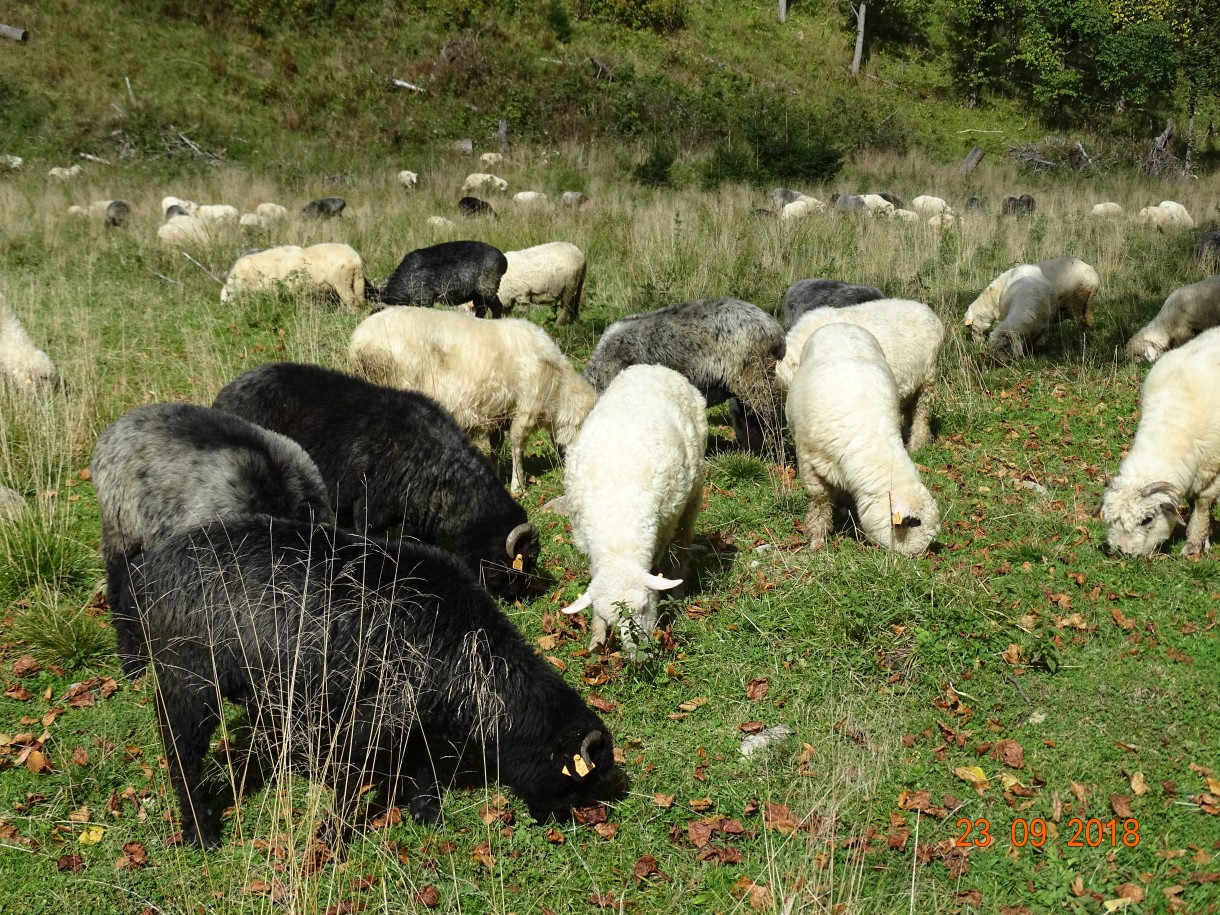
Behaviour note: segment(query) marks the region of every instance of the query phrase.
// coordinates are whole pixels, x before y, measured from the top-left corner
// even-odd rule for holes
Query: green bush
[[[685,25],[686,9],[685,0],[581,0],[578,14],[580,18],[606,20],[625,27],[640,30],[649,30],[664,34],[679,30]]]
[[[656,187],[669,187],[673,185],[672,168],[676,159],[676,150],[672,142],[664,138],[659,138],[653,145],[648,157],[634,168],[632,172],[633,180],[642,185]]]

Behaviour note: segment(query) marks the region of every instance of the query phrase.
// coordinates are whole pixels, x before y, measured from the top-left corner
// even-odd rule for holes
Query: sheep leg
[[[524,452],[530,434],[539,424],[536,417],[531,414],[520,412],[513,418],[510,429],[510,444],[512,464],[512,472],[510,486],[510,493],[517,494],[524,486],[525,477],[523,467],[523,460]]]
[[[685,582],[689,574],[695,523],[702,500],[702,485],[696,489],[680,517],[670,551],[671,558],[667,570],[668,577],[681,579]],[[688,585],[685,584],[669,591],[672,596],[679,597],[685,595]]]
[[[476,293],[472,296],[472,300],[476,317],[483,317],[490,308],[493,318],[499,318],[503,316],[504,312],[504,308],[498,296],[494,295],[487,296],[480,293]]]
[[[1083,306],[1082,317],[1084,326],[1092,330],[1095,326],[1094,302],[1096,295],[1096,290],[1092,290],[1089,294]]]
[[[592,634],[589,647],[589,651],[595,651],[607,645],[609,640],[609,633],[611,628],[607,621],[594,609],[591,619],[591,630]]]
[[[932,438],[930,423],[931,411],[933,397],[931,386],[925,385],[916,393],[913,404],[908,435],[907,450],[912,453],[925,446]]]
[[[821,549],[832,530],[833,518],[833,506],[830,487],[815,472],[802,470],[801,474],[804,479],[804,487],[809,498],[805,527],[812,549]]]
[[[1200,496],[1195,501],[1189,522],[1186,529],[1186,542],[1183,549],[1183,555],[1192,558],[1199,558],[1207,551],[1211,524],[1211,511],[1215,496]]]
[[[120,660],[123,676],[133,681],[142,673],[145,666],[145,639],[141,619],[133,601],[128,598],[129,559],[122,555],[109,556],[105,562],[107,577],[106,599],[110,612],[111,622],[116,638],[116,652]]]
[[[211,734],[220,720],[219,697],[214,704],[201,696],[168,694],[158,687],[154,696],[158,725],[165,750],[171,781],[179,802],[183,841],[205,848],[219,847],[221,843],[218,824],[214,813],[206,804],[201,787],[203,779],[202,764],[209,745]]]
[[[417,733],[408,739],[407,758],[404,762],[404,770],[408,811],[417,822],[428,825],[436,825],[442,822],[441,801],[441,790],[438,783],[431,755],[426,746],[426,738],[421,734]]]

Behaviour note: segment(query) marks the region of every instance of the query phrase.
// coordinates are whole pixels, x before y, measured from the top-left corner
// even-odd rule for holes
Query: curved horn
[[[649,574],[644,577],[644,583],[655,590],[662,591],[671,589],[679,586],[683,584],[683,579],[667,579],[659,575],[655,575]]]
[[[601,746],[604,740],[603,733],[599,730],[595,730],[588,733],[582,741],[579,752],[580,756],[591,770],[594,766],[591,754]]]
[[[522,537],[532,533],[536,536],[537,532],[531,523],[522,523],[513,528],[509,533],[506,539],[506,551],[509,558],[514,559],[517,554],[517,545]]]
[[[1148,484],[1139,491],[1140,498],[1147,498],[1160,493],[1165,493],[1177,496],[1181,494],[1180,488],[1174,484],[1163,481]]]
[[[561,612],[567,614],[573,614],[592,606],[592,599],[587,592],[579,596],[576,601],[567,607],[562,608]]]

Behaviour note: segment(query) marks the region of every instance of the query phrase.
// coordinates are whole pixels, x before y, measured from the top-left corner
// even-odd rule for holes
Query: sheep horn
[[[536,529],[529,523],[522,523],[513,528],[508,535],[506,539],[506,551],[509,558],[514,559],[517,554],[517,545],[521,538],[530,534],[537,535]]]
[[[595,730],[588,733],[584,738],[581,744],[579,754],[584,761],[586,766],[590,769],[594,768],[594,763],[591,754],[595,751],[603,744],[604,738],[601,730]]]
[[[1147,498],[1158,494],[1165,493],[1170,494],[1175,496],[1180,495],[1181,491],[1179,487],[1171,483],[1162,481],[1149,484],[1141,489],[1139,494],[1141,498]]]
[[[655,575],[649,574],[644,577],[644,583],[651,588],[660,591],[669,590],[683,584],[683,579],[667,579],[660,575]]]
[[[567,614],[574,614],[592,606],[592,600],[587,592],[578,597],[577,600],[567,607],[562,608],[561,612]]]

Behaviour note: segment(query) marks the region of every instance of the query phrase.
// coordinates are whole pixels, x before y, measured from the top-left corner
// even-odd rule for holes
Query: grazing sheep
[[[991,329],[989,347],[993,356],[1002,362],[1013,356],[1027,355],[1032,348],[1045,345],[1052,322],[1070,317],[1081,327],[1094,327],[1093,301],[1099,286],[1099,278],[1095,269],[1077,257],[1065,256],[1030,265],[1020,265],[1004,272],[983,290],[966,311],[965,321],[977,343],[981,342]]]
[[[863,326],[831,322],[809,336],[789,388],[786,413],[796,447],[799,472],[810,501],[805,526],[812,547],[821,548],[832,529],[834,495],[845,493],[854,501],[861,531],[873,542],[906,556],[918,556],[927,550],[939,532],[938,505],[920,479],[917,469],[903,446],[900,428],[899,389],[881,345]]]
[[[242,213],[239,220],[239,225],[243,227],[249,227],[264,231],[268,228],[268,222],[264,218],[253,212]]]
[[[388,305],[403,305],[428,308],[436,304],[459,305],[471,300],[476,316],[481,317],[489,310],[498,319],[504,311],[498,292],[508,265],[507,257],[498,249],[483,242],[462,240],[441,243],[411,251],[405,256],[379,293],[380,300]]]
[[[1210,328],[1220,326],[1220,277],[1213,277],[1175,290],[1169,295],[1156,316],[1133,336],[1127,344],[1126,351],[1130,359],[1154,362],[1167,351],[1180,346]]]
[[[918,221],[922,218],[918,214],[911,210],[901,209],[895,209],[891,215],[895,219],[910,222]]]
[[[83,170],[80,164],[75,164],[69,167],[52,167],[49,171],[49,176],[60,180],[69,180],[80,176]]]
[[[1175,227],[1194,228],[1194,222],[1188,211],[1180,204],[1170,200],[1166,200],[1155,206],[1142,207],[1138,215],[1138,220],[1160,227],[1168,226]]]
[[[170,216],[157,230],[158,239],[162,244],[172,247],[183,247],[204,246],[212,244],[212,236],[207,223],[197,217],[182,212]]]
[[[1010,196],[1004,198],[1001,204],[1001,216],[1032,216],[1036,209],[1036,200],[1032,195],[1023,194],[1018,197]]]
[[[408,189],[414,189],[418,183],[418,174],[409,170],[402,170],[397,173],[396,179],[398,184],[402,187]]]
[[[87,209],[79,206],[73,206],[68,209],[69,215],[86,217],[92,220],[100,222],[108,228],[126,228],[128,224],[132,210],[131,204],[123,200],[98,200],[90,203]]]
[[[1100,285],[1100,279],[1096,269],[1080,259],[1070,255],[1042,261],[1037,264],[1051,285],[1056,302],[1055,320],[1073,319],[1077,326],[1091,328],[1095,326],[1093,303]]]
[[[596,399],[596,393],[573,368],[546,331],[525,319],[478,321],[459,313],[400,307],[388,308],[365,319],[354,331],[349,344],[349,360],[354,372],[376,383],[428,394],[450,410],[459,426],[480,441],[486,441],[493,458],[499,455],[506,427],[509,435],[512,465],[510,489],[514,494],[522,489],[526,480],[523,464],[524,450],[535,428],[548,425],[554,443],[561,448],[570,445]]]
[[[228,272],[220,296],[221,302],[227,302],[244,292],[272,288],[282,282],[302,280],[323,295],[334,295],[348,310],[357,310],[366,297],[361,256],[346,244],[326,243],[303,248],[293,245],[281,246],[246,254],[238,258]]]
[[[782,303],[783,324],[785,332],[791,330],[800,317],[812,309],[828,307],[842,307],[885,298],[885,293],[872,286],[854,284],[828,279],[811,278],[799,280],[791,285],[785,293]]]
[[[496,213],[493,207],[487,202],[476,197],[470,196],[464,196],[458,200],[457,206],[460,214],[466,217],[472,217],[489,216],[496,219]]]
[[[831,195],[831,201],[835,209],[842,212],[858,212],[867,215],[871,215],[871,212],[863,197],[859,195]]]
[[[735,397],[741,409],[732,413],[738,441],[756,454],[765,455],[778,448],[781,414],[774,376],[776,364],[785,354],[784,330],[775,319],[750,303],[731,298],[688,301],[645,313],[626,316],[610,325],[603,333],[585,369],[585,378],[601,393],[621,371],[633,364],[663,365],[684,375],[703,395],[710,407]]]
[[[494,175],[485,173],[472,173],[466,178],[461,187],[462,193],[472,193],[478,191],[486,191],[495,190],[501,192],[505,192],[509,186],[507,181]]]
[[[875,194],[866,194],[861,196],[869,215],[874,217],[879,215],[883,216],[892,217],[896,209],[895,205],[881,195]]]
[[[801,192],[785,188],[775,188],[770,193],[773,209],[780,212],[789,204],[804,201],[816,204],[819,212],[824,209],[824,205],[816,199]]]
[[[443,407],[421,393],[378,386],[360,378],[319,366],[280,362],[261,365],[239,376],[220,390],[212,406],[292,438],[308,452],[320,471],[341,526],[381,536],[400,526],[402,534],[430,543],[448,539],[469,570],[493,593],[511,600],[520,594],[535,572],[539,550],[538,534],[523,510],[504,489],[495,470]]]
[[[506,313],[518,304],[528,308],[535,305],[552,304],[556,307],[556,324],[567,324],[577,321],[586,271],[586,260],[582,251],[576,246],[566,242],[552,242],[521,250],[504,252],[508,265],[500,281],[498,295]]]
[[[57,377],[57,370],[49,356],[35,345],[5,297],[0,292],[0,377],[21,386],[36,389],[46,389],[53,385]]]
[[[1107,543],[1114,551],[1133,556],[1149,556],[1168,538],[1178,524],[1186,523],[1184,556],[1201,557],[1208,548],[1212,506],[1220,490],[1220,329],[1212,328],[1161,357],[1149,370],[1142,389],[1139,424],[1129,452],[1120,464],[1118,475],[1108,481],[1098,514],[1108,525]],[[1182,518],[1179,504],[1192,505],[1189,523]]]
[[[956,224],[956,217],[950,213],[942,213],[928,218],[927,223],[929,227],[936,231],[950,229]]]
[[[306,204],[302,211],[302,215],[306,218],[323,219],[337,218],[342,216],[346,206],[346,200],[339,196],[329,196],[313,200]]]
[[[1124,211],[1120,204],[1113,202],[1103,202],[1094,205],[1090,211],[1090,215],[1096,218],[1107,219],[1121,217]]]
[[[583,206],[587,203],[588,199],[585,194],[578,191],[564,191],[561,197],[561,202],[566,206],[574,208],[578,208]]]
[[[493,167],[503,162],[504,158],[502,154],[495,152],[486,152],[480,155],[480,162],[486,166]]]
[[[180,208],[181,212],[187,215],[195,215],[198,206],[195,202],[171,196],[165,196],[161,202],[161,211],[167,221],[172,215],[180,215],[178,212],[171,214],[170,210],[176,207]]]
[[[240,211],[234,206],[223,204],[205,205],[199,205],[194,215],[205,222],[223,224],[234,224],[240,221]]]
[[[281,205],[269,202],[265,202],[257,205],[255,209],[255,213],[264,220],[269,222],[283,220],[287,219],[289,215],[288,209]]]
[[[970,196],[965,203],[965,210],[973,212],[986,212],[986,206],[982,198],[978,196]]]
[[[703,463],[707,437],[706,402],[697,389],[680,374],[661,365],[634,365],[626,368],[609,383],[568,451],[565,462],[563,505],[571,523],[574,544],[589,560],[591,582],[582,596],[562,612],[571,613],[593,607],[591,651],[606,645],[611,633],[617,632],[626,653],[634,659],[640,657],[657,624],[659,592],[681,586],[687,573],[695,520],[701,504],[704,474]]]
[[[1192,251],[1192,259],[1210,273],[1216,273],[1220,267],[1220,229],[1213,229],[1206,232],[1199,237]]]
[[[811,214],[824,212],[824,204],[812,198],[808,198],[785,204],[780,211],[780,220],[787,221],[804,218]]]
[[[876,195],[890,204],[896,210],[904,207],[904,201],[898,196],[888,192],[880,192]]]
[[[513,195],[513,202],[518,205],[529,206],[538,206],[548,203],[548,196],[544,193],[533,191],[521,191]]]
[[[929,217],[952,213],[952,209],[944,199],[934,196],[922,195],[916,197],[911,201],[910,209],[924,217]]]
[[[449,230],[453,229],[457,226],[453,221],[438,215],[432,215],[426,220],[426,224],[432,228],[442,230]]]
[[[6,486],[0,485],[0,522],[9,521],[19,518],[24,514],[28,506],[20,493]]]
[[[776,379],[781,388],[788,389],[801,361],[803,347],[810,336],[823,326],[836,323],[850,323],[866,328],[880,344],[897,385],[909,450],[917,451],[931,440],[931,414],[938,374],[938,358],[944,335],[944,324],[927,305],[912,300],[883,299],[837,308],[820,308],[806,312],[787,333],[785,356],[776,368]]]
[[[91,472],[101,517],[101,549],[107,577],[107,598],[124,673],[133,679],[141,670],[143,635],[139,617],[129,615],[125,598],[132,558],[177,530],[211,520],[258,513],[322,522],[334,520],[323,480],[308,454],[294,441],[229,414],[184,402],[138,406],[112,422],[99,436],[91,459]]]
[[[533,648],[454,557],[423,543],[377,541],[334,529],[264,516],[217,522],[182,532],[142,554],[134,568],[130,600],[147,625],[149,654],[156,673],[155,708],[186,842],[208,848],[220,845],[219,815],[204,792],[202,764],[227,699],[243,705],[254,728],[255,746],[335,789],[333,817],[322,835],[342,843],[367,786],[376,790],[369,817],[401,804],[421,823],[440,823],[442,793],[456,781],[467,784],[497,780],[517,792],[536,821],[569,818],[572,806],[587,806],[618,786],[611,733],[580,696]]]

